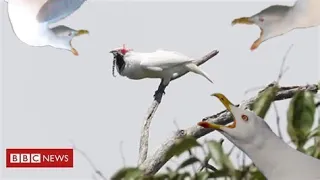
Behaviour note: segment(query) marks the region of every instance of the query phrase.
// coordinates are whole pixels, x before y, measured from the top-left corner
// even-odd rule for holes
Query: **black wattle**
[[[124,62],[123,56],[118,54],[115,58],[116,58],[116,64],[120,72],[121,71],[122,71],[125,65],[125,60]]]

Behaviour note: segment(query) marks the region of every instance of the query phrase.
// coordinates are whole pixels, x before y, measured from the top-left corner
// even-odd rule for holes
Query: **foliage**
[[[274,84],[274,85],[269,87],[260,93],[259,93],[258,97],[255,101],[255,102],[251,104],[250,109],[252,109],[256,114],[262,118],[264,118],[271,105],[274,100],[276,95],[279,90],[278,84]]]
[[[311,129],[314,123],[315,105],[314,98],[314,94],[311,92],[304,91],[300,91],[293,97],[290,103],[289,108],[287,115],[288,121],[287,131],[291,138],[292,142],[296,145],[299,150],[303,150],[303,147],[308,140],[308,136],[311,133],[312,129]]]
[[[238,167],[233,163],[229,157],[232,152],[225,152],[222,141],[219,142],[214,140],[207,141],[201,145],[192,137],[186,137],[176,141],[175,145],[167,152],[166,159],[169,159],[175,156],[178,157],[184,153],[189,153],[189,157],[182,161],[174,170],[167,167],[165,172],[157,173],[156,175],[147,177],[143,175],[143,172],[136,167],[127,167],[121,169],[113,175],[111,179],[118,180],[182,180],[186,179],[195,180],[202,180],[219,178],[237,180],[264,180],[266,179],[262,173],[252,164],[248,165],[238,165]],[[309,155],[320,159],[320,126],[312,129],[315,124],[315,115],[316,107],[314,93],[306,91],[302,91],[295,94],[290,103],[287,113],[287,131],[296,149]],[[265,117],[266,114],[274,100],[275,96],[278,91],[278,86],[272,86],[261,92],[257,100],[249,107],[261,117]],[[191,151],[197,149],[203,150],[202,158],[195,156]],[[307,146],[308,142],[311,142],[311,145]]]

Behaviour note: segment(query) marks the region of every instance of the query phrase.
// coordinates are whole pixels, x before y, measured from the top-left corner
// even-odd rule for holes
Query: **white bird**
[[[271,129],[267,123],[253,112],[234,106],[223,94],[216,93],[211,96],[216,96],[232,114],[235,119],[232,125],[226,126],[209,123],[205,121],[199,122],[198,125],[207,128],[212,128],[217,130],[232,142],[240,149],[245,152],[257,167],[265,176],[269,180],[320,180],[320,160],[312,157],[294,149],[280,139]]]
[[[269,39],[282,35],[291,31],[292,30],[300,28],[308,28],[320,25],[320,0],[297,0],[293,6],[277,5],[272,5],[256,14],[250,17],[243,17],[232,20],[232,25],[239,24],[254,24],[260,27],[261,31],[260,36],[251,46],[251,50],[257,49],[261,43]]]
[[[89,33],[88,30],[75,30],[63,25],[50,28],[49,24],[57,22],[65,18],[70,15],[79,8],[87,0],[5,0],[8,4],[8,13],[11,24],[14,32],[18,39],[30,46],[51,46],[55,48],[71,51],[74,55],[78,55],[77,49],[73,48],[71,42],[74,37]]]
[[[194,63],[194,59],[180,53],[172,51],[158,50],[154,52],[136,52],[131,49],[127,49],[124,47],[109,51],[114,55],[113,66],[113,73],[115,65],[119,74],[133,80],[138,80],[146,78],[159,78],[162,80],[161,83],[164,87],[168,85],[171,79],[176,73],[179,74],[186,71],[188,72],[191,71],[204,77],[209,81],[213,83],[208,74],[202,70]]]

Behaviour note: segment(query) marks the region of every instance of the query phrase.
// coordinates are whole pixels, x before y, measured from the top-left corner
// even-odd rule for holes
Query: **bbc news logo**
[[[72,168],[73,166],[73,149],[6,149],[6,167],[9,168]]]

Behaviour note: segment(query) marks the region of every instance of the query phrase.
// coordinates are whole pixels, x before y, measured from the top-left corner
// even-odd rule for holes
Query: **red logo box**
[[[9,168],[63,168],[72,168],[73,166],[73,149],[6,149],[6,167]]]

